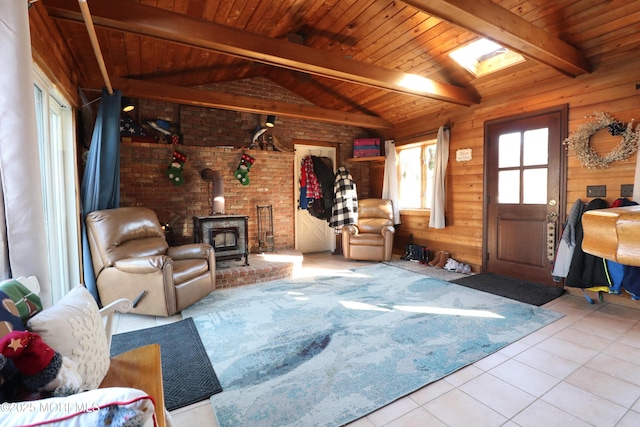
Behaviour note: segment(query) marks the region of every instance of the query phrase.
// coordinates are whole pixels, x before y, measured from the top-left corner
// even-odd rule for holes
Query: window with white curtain
[[[46,245],[50,268],[51,290],[54,304],[73,287],[80,283],[81,258],[80,254],[79,237],[77,186],[77,171],[74,145],[73,118],[69,105],[40,71],[34,70],[34,91],[38,140],[44,207],[46,235],[42,239],[42,243]]]
[[[404,145],[396,147],[398,168],[399,206],[401,210],[416,209],[429,209],[431,205],[432,191],[434,183],[436,140],[434,140],[413,144]]]

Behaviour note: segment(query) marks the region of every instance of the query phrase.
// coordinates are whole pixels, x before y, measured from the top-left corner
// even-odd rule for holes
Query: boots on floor
[[[449,253],[445,251],[443,251],[440,253],[440,257],[438,263],[434,265],[434,267],[439,268],[443,268],[446,264],[449,258]]]
[[[446,251],[439,251],[435,253],[433,260],[428,263],[429,266],[441,268],[445,265],[449,257],[449,253]]]

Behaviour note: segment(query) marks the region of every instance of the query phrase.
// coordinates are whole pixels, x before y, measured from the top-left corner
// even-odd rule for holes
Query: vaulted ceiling
[[[445,114],[448,109],[475,105],[525,84],[553,78],[572,79],[590,72],[598,62],[598,56],[622,45],[632,23],[628,17],[640,14],[639,2],[617,0],[472,0],[164,0],[90,0],[88,4],[107,73],[113,86],[128,96],[225,109],[301,117],[382,129],[424,115]],[[73,53],[82,87],[100,88],[105,84],[77,0],[40,0],[58,27]],[[453,62],[448,55],[451,50],[482,35],[526,57],[526,61],[510,68],[477,78]],[[305,103],[269,100],[269,93],[240,95],[203,90],[201,86],[255,77],[267,78],[309,102]],[[410,88],[404,82],[414,75],[421,77],[421,89]],[[608,29],[599,24],[607,18]]]

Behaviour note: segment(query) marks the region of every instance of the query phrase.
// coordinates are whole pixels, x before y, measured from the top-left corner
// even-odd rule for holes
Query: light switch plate
[[[587,186],[587,197],[606,197],[606,185],[595,185],[593,186]]]
[[[620,196],[623,197],[633,197],[634,184],[622,184],[621,187],[620,192]]]

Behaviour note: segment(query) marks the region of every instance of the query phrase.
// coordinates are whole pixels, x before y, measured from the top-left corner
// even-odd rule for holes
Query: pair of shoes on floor
[[[446,270],[454,272],[466,274],[470,274],[471,273],[471,269],[469,265],[459,262],[452,258],[449,258],[446,263],[444,267]]]
[[[471,274],[471,269],[470,265],[461,263],[459,263],[457,269],[456,267],[456,272],[458,273],[467,274]]]
[[[439,268],[443,268],[447,262],[449,258],[449,253],[446,251],[439,251],[437,252],[436,252],[432,261],[428,262],[428,266]]]

